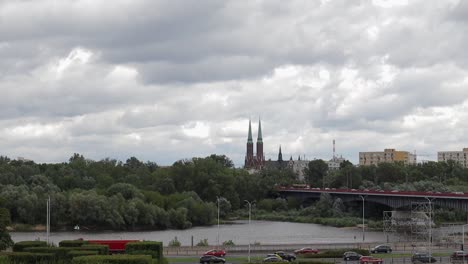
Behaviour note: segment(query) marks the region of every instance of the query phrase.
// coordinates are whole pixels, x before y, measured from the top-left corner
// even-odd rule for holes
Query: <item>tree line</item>
[[[7,157],[0,157],[0,195],[4,200],[4,207],[8,209],[13,222],[32,225],[45,223],[46,198],[50,197],[52,206],[51,225],[57,227],[71,227],[77,225],[83,228],[96,229],[108,228],[125,230],[138,228],[161,229],[171,228],[182,229],[194,226],[213,224],[216,220],[218,201],[221,217],[225,217],[229,212],[244,207],[244,200],[259,200],[272,195],[276,183],[291,183],[295,181],[295,175],[290,172],[279,172],[272,176],[267,172],[250,175],[244,169],[236,169],[230,159],[221,155],[212,155],[208,157],[177,161],[172,166],[162,167],[153,162],[143,162],[132,156],[124,162],[111,159],[93,161],[75,153],[67,162],[56,164],[38,164],[32,161],[11,160]]]
[[[304,181],[312,186],[318,187],[363,189],[376,190],[424,191],[433,191],[446,192],[457,191],[468,192],[468,169],[463,167],[458,163],[454,161],[442,162],[437,162],[431,161],[414,165],[407,165],[401,162],[391,163],[381,163],[377,165],[363,166],[355,166],[350,161],[345,161],[340,164],[340,169],[335,171],[330,171],[325,161],[321,160],[312,160],[305,169],[305,177]]]
[[[177,161],[172,166],[159,166],[153,162],[143,162],[132,156],[124,162],[111,159],[96,161],[88,159],[79,154],[75,154],[66,162],[55,164],[39,164],[32,161],[13,160],[0,155],[0,196],[13,223],[32,225],[45,223],[46,198],[50,197],[52,206],[51,223],[53,228],[70,228],[78,224],[81,228],[96,229],[110,228],[115,230],[150,229],[184,229],[192,226],[209,225],[216,222],[218,202],[220,209],[220,215],[223,219],[230,214],[245,216],[246,208],[245,200],[256,202],[254,208],[258,216],[262,213],[276,218],[280,212],[287,212],[294,217],[331,217],[356,216],[352,207],[347,207],[340,201],[334,201],[327,197],[304,209],[299,201],[292,199],[286,200],[278,197],[276,186],[302,182],[290,167],[281,170],[265,169],[249,175],[246,170],[234,167],[232,161],[224,155],[213,155],[203,158],[195,158]],[[383,163],[376,166],[356,166],[348,161],[343,162],[339,170],[331,171],[323,160],[312,160],[304,171],[303,182],[315,187],[432,191],[468,191],[468,171],[455,162],[431,162],[415,165],[407,165],[400,163]]]

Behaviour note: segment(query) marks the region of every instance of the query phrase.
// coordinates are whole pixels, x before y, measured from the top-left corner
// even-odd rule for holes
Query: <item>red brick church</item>
[[[253,169],[258,170],[262,169],[265,165],[265,159],[263,149],[262,131],[261,126],[261,122],[259,118],[259,120],[258,135],[256,145],[256,154],[254,157],[254,152],[252,136],[251,122],[249,119],[249,125],[247,145],[247,152],[245,158],[245,163],[244,167],[247,169]]]

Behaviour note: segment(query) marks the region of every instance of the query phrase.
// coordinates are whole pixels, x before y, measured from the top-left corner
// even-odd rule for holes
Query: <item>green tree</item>
[[[7,227],[10,223],[10,215],[8,209],[4,208],[0,208],[0,250],[4,250],[13,245],[13,242],[10,236],[7,231]]]
[[[306,182],[312,186],[316,186],[323,187],[324,181],[325,176],[327,175],[328,167],[327,163],[321,159],[317,159],[309,162],[308,166],[304,169],[305,177]]]

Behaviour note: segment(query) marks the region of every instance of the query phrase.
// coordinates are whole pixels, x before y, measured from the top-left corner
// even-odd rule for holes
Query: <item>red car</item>
[[[318,249],[310,248],[302,248],[298,250],[295,250],[294,253],[297,254],[315,254],[319,253],[319,250]]]
[[[383,260],[382,258],[378,258],[370,256],[362,256],[361,258],[360,256],[359,263],[362,264],[383,264]]]
[[[225,250],[221,249],[217,250],[219,249],[214,249],[210,250],[204,253],[204,255],[210,255],[218,257],[224,257],[226,254]]]

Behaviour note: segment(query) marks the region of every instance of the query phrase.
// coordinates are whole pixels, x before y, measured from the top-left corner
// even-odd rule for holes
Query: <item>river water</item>
[[[251,243],[258,242],[263,245],[270,244],[304,244],[327,243],[350,243],[362,241],[362,230],[354,228],[338,228],[313,224],[267,221],[252,221],[249,228],[248,221],[236,221],[232,224],[220,225],[219,232],[219,239],[220,243],[231,240],[237,245],[247,245],[250,239]],[[176,236],[183,246],[190,246],[193,237],[194,244],[203,239],[207,238],[210,245],[217,245],[218,228],[216,225],[207,227],[195,227],[190,229],[184,230],[145,231],[131,232],[107,231],[93,232],[80,231],[68,232],[50,232],[50,241],[57,245],[61,241],[82,238],[86,240],[99,239],[128,239],[161,241],[166,245]],[[11,232],[12,239],[16,242],[27,240],[46,240],[46,232]],[[383,232],[365,232],[365,242],[381,242],[387,240]]]

